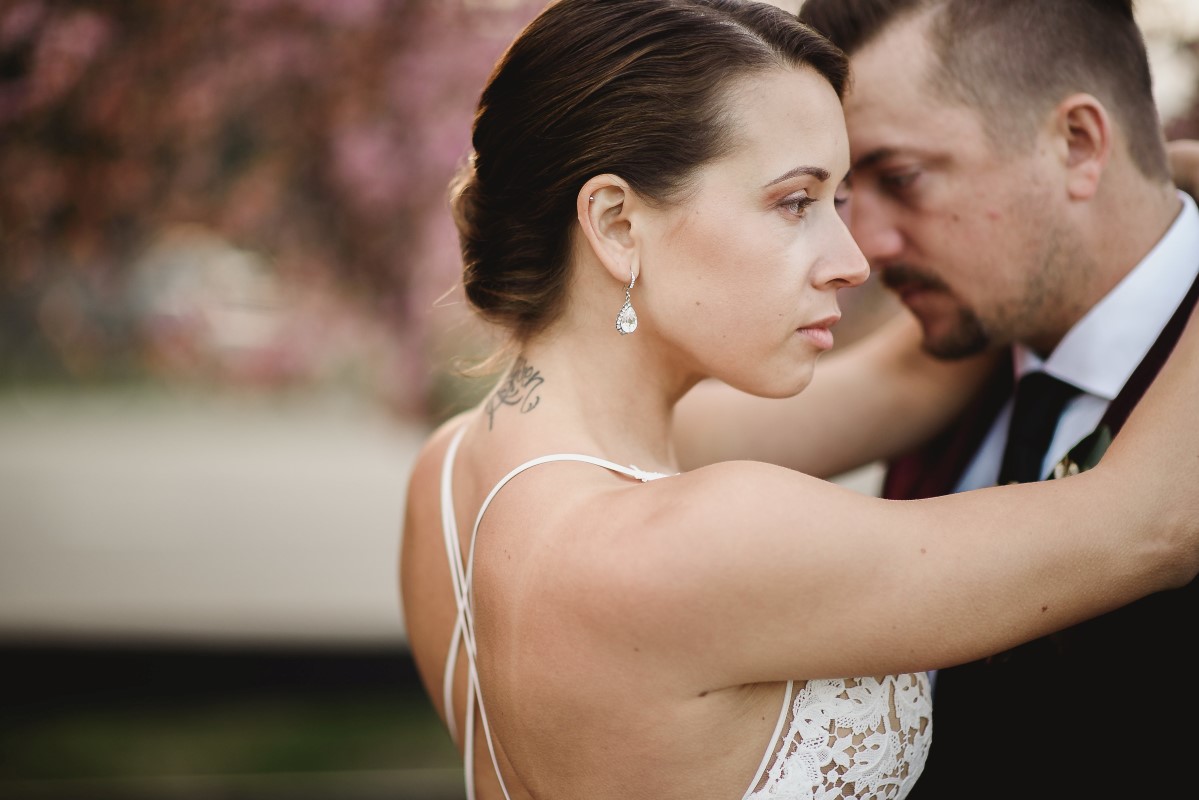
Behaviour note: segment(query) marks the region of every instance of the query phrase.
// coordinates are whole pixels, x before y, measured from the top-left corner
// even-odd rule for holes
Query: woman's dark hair
[[[565,299],[571,224],[576,218],[576,196],[586,181],[603,172],[618,175],[649,203],[677,200],[696,168],[724,154],[732,145],[724,93],[733,80],[773,68],[807,66],[824,76],[840,96],[847,77],[847,62],[840,50],[788,13],[770,4],[735,0],[557,0],[528,25],[499,60],[482,94],[473,126],[473,155],[451,184],[451,202],[460,237],[466,297],[485,319],[509,329],[519,342],[544,329],[560,315]]]

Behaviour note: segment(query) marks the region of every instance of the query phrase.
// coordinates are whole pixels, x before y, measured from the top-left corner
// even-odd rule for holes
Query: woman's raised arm
[[[1174,353],[1098,467],[1073,477],[915,501],[883,501],[769,465],[738,462],[715,465],[652,484],[616,516],[644,531],[644,515],[663,508],[640,548],[641,555],[614,596],[613,611],[644,648],[668,650],[689,665],[703,665],[703,685],[720,686],[756,681],[880,674],[938,668],[983,657],[1109,611],[1154,592],[1184,585],[1199,572],[1199,426],[1192,423],[1199,390],[1199,325],[1193,316]],[[604,525],[624,524],[609,511]]]

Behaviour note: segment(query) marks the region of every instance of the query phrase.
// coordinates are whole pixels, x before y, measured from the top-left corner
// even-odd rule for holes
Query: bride
[[[804,389],[839,317],[837,291],[863,282],[868,268],[834,208],[849,158],[840,101],[847,67],[839,51],[775,6],[731,0],[558,0],[525,29],[498,64],[478,103],[470,164],[455,181],[453,203],[461,238],[466,296],[480,315],[508,332],[510,367],[484,402],[437,429],[419,455],[408,490],[399,576],[409,643],[426,688],[464,757],[470,798],[903,798],[920,775],[933,730],[927,670],[980,658],[1187,581],[1199,570],[1199,428],[1171,426],[1199,393],[1199,334],[1195,323],[1098,468],[1075,477],[909,502],[883,501],[783,468],[742,460],[680,473],[671,444],[672,408],[689,389],[708,376],[762,397],[789,397]]]

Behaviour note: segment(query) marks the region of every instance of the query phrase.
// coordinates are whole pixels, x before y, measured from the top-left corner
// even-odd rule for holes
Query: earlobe
[[[629,283],[631,273],[636,273],[637,249],[630,213],[635,200],[630,188],[622,179],[613,175],[600,175],[589,180],[579,191],[576,202],[577,215],[584,238],[595,256],[608,272],[621,283]]]
[[[1090,94],[1074,94],[1062,101],[1057,107],[1055,116],[1059,135],[1064,143],[1067,190],[1071,200],[1087,200],[1094,196],[1099,186],[1101,178],[1111,156],[1113,131],[1111,120],[1103,104]]]

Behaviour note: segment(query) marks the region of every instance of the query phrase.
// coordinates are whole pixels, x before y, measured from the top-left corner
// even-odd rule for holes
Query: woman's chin
[[[781,370],[767,379],[753,384],[734,387],[753,395],[770,399],[784,399],[796,396],[810,385],[814,372],[814,362],[810,362],[800,369],[794,369],[788,374],[784,375]]]

